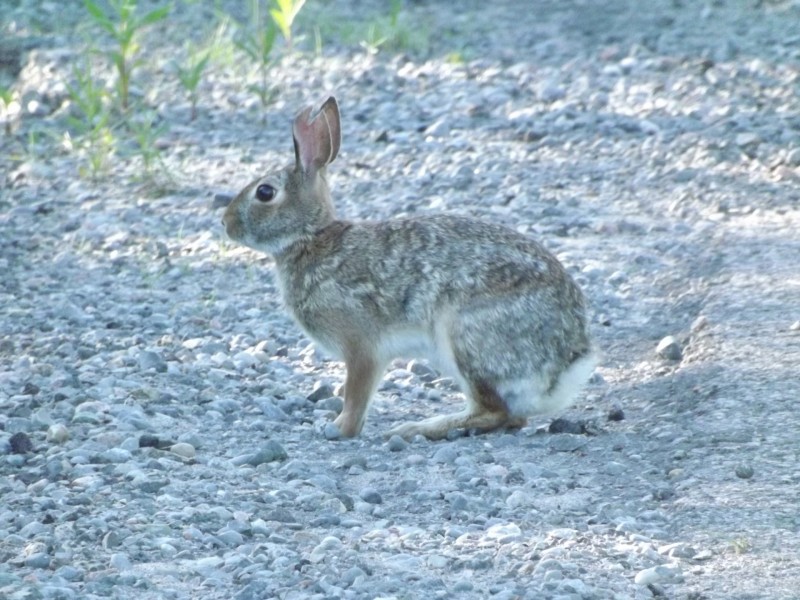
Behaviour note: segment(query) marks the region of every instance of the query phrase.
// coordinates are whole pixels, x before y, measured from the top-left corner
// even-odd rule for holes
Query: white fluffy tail
[[[546,413],[556,412],[566,408],[571,405],[580,390],[592,375],[598,359],[594,353],[589,353],[573,362],[559,377],[555,385],[549,393],[544,394],[540,401],[539,411]]]

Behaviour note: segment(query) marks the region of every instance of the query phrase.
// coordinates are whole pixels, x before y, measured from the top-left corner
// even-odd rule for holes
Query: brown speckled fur
[[[302,327],[318,343],[347,364],[344,411],[335,421],[344,436],[357,436],[363,426],[369,401],[388,362],[398,355],[425,355],[458,380],[470,403],[464,412],[401,425],[390,432],[408,438],[419,433],[433,439],[444,437],[452,427],[488,430],[505,426],[522,426],[529,415],[566,406],[593,369],[584,296],[556,258],[538,243],[503,226],[468,218],[449,215],[353,223],[336,219],[325,177],[326,166],[338,155],[340,129],[338,107],[331,97],[315,116],[306,108],[293,123],[296,165],[257,180],[244,189],[225,211],[224,224],[230,238],[273,255],[285,304]],[[266,183],[277,190],[273,201],[258,201],[255,190]]]

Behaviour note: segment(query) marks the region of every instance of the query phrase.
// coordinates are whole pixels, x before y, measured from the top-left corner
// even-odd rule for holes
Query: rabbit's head
[[[337,101],[330,96],[315,114],[310,106],[298,113],[293,124],[295,164],[255,180],[242,190],[227,207],[222,220],[229,239],[275,256],[280,254],[295,242],[311,235],[331,222],[335,217],[326,179],[326,168],[337,156],[341,140],[340,120]]]

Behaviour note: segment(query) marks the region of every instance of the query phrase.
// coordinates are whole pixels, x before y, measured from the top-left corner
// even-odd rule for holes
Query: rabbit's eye
[[[276,191],[274,187],[268,184],[262,184],[257,187],[256,192],[256,197],[259,201],[264,202],[268,202],[272,201],[275,197]]]

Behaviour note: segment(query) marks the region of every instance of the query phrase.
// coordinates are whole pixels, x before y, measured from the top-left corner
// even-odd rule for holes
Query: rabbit
[[[463,411],[399,425],[387,433],[409,439],[419,434],[432,440],[445,438],[452,429],[482,432],[498,429],[523,427],[531,415],[565,409],[592,373],[596,362],[589,334],[585,296],[557,259],[539,243],[503,226],[463,216],[437,215],[362,222],[339,221],[332,203],[325,171],[338,155],[341,141],[340,115],[335,97],[328,98],[317,111],[306,106],[293,121],[294,164],[253,181],[232,200],[224,212],[223,225],[229,239],[273,256],[282,300],[297,322],[317,344],[346,365],[343,409],[334,422],[342,436],[353,437],[362,432],[369,403],[390,360],[400,357],[424,357],[455,380],[468,399]]]

